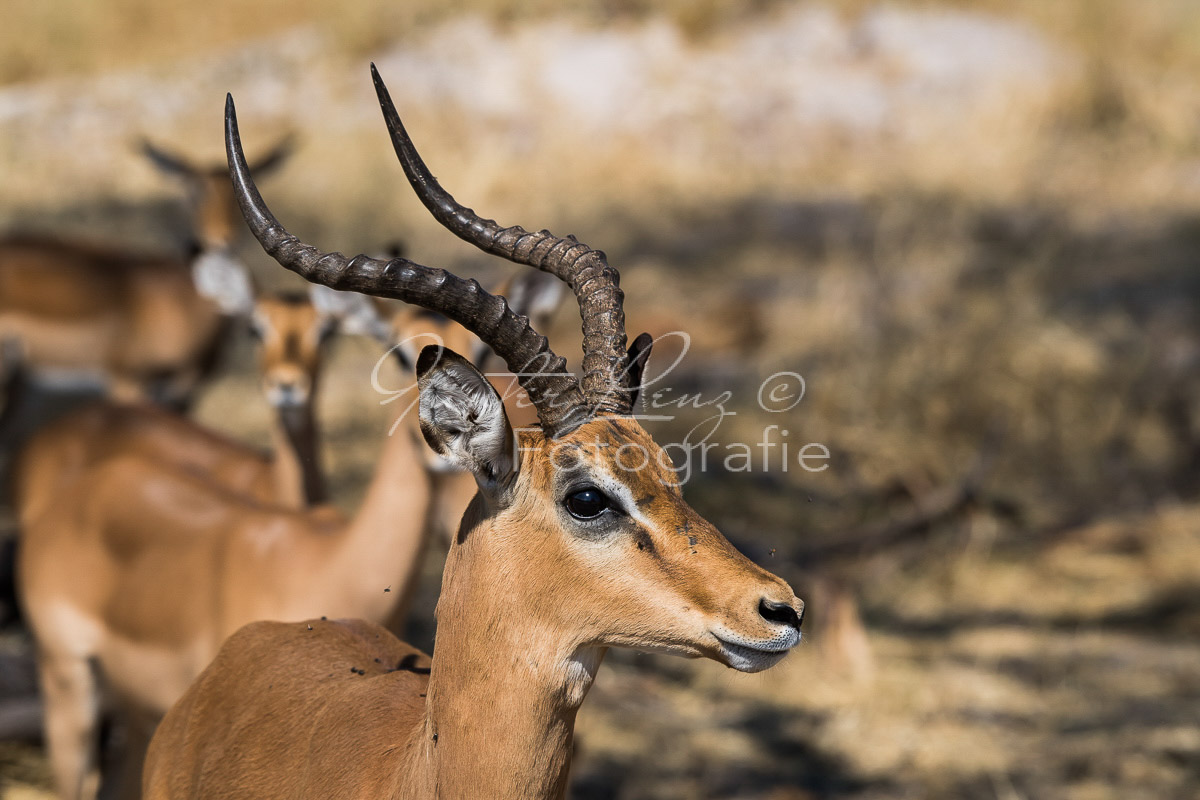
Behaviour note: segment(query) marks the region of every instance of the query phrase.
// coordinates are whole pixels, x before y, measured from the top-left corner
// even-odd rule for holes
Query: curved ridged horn
[[[405,129],[377,69],[372,63],[371,70],[378,97],[394,148],[410,183],[423,203],[443,226],[461,238],[486,252],[545,271],[565,281],[575,294],[580,306],[583,335],[582,389],[595,412],[627,414],[631,411],[631,395],[623,383],[628,364],[623,308],[623,294],[619,286],[619,272],[607,263],[605,254],[577,241],[574,237],[558,237],[545,230],[533,234],[518,226],[504,228],[456,202],[440,185],[421,159]]]
[[[251,176],[242,148],[232,96],[227,94],[225,117],[226,149],[234,190],[246,222],[266,252],[283,266],[310,281],[337,289],[402,300],[442,314],[473,332],[505,361],[533,402],[545,433],[552,438],[572,431],[589,418],[591,411],[574,377],[567,370],[565,360],[552,352],[545,337],[533,330],[527,318],[510,311],[505,298],[485,292],[475,280],[465,280],[441,269],[427,267],[403,258],[385,260],[359,255],[349,259],[340,253],[327,253],[305,244],[285,230],[265,204]]]

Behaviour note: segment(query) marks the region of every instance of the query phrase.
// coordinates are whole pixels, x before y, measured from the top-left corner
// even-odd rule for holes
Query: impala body
[[[191,258],[155,255],[109,246],[31,236],[13,236],[0,241],[0,340],[19,341],[26,364],[36,376],[56,382],[103,382],[121,400],[145,399],[186,406],[199,382],[212,370],[229,316],[241,309],[229,306],[224,292],[209,289],[213,284],[228,286],[245,279],[244,268],[231,254],[237,228],[237,213],[224,171],[203,169],[147,144],[144,152],[162,171],[182,179],[188,192],[192,227]],[[282,162],[289,148],[283,145],[258,163],[269,170]]]
[[[321,252],[288,234],[262,202],[244,160],[230,97],[226,111],[226,145],[243,213],[259,241],[281,264],[320,284],[406,300],[451,317],[473,331],[505,360],[536,407],[540,426],[515,434],[500,396],[468,360],[447,349],[425,347],[417,361],[422,435],[441,458],[470,471],[479,487],[451,547],[444,571],[433,660],[364,620],[256,623],[238,631],[160,725],[148,755],[142,787],[149,800],[189,798],[562,798],[566,790],[575,716],[609,647],[630,647],[711,659],[748,673],[776,665],[799,640],[803,605],[784,581],[752,564],[682,499],[670,462],[632,415],[651,341],[643,333],[627,351],[619,277],[602,254],[573,239],[500,226],[460,205],[440,187],[417,154],[377,74],[376,87],[394,146],[412,186],[437,219],[455,234],[487,251],[560,277],[575,292],[583,318],[583,378],[578,382],[527,319],[471,281],[403,259],[382,260]]]
[[[55,503],[62,492],[92,466],[123,456],[135,456],[191,473],[265,504],[300,509],[326,501],[324,476],[321,472],[314,404],[324,346],[343,315],[328,300],[312,301],[307,294],[277,293],[253,301],[252,326],[260,342],[259,363],[263,392],[272,409],[272,448],[269,453],[206,428],[189,419],[152,405],[100,402],[76,411],[39,431],[22,451],[15,474],[15,505],[25,526],[29,528],[46,507]],[[314,299],[326,293],[335,294],[327,290],[312,293]]]

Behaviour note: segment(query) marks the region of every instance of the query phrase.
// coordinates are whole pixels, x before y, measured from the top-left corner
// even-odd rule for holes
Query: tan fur
[[[136,455],[202,476],[222,486],[265,503],[298,509],[307,505],[303,483],[304,467],[278,416],[274,416],[272,452],[268,453],[202,427],[191,420],[146,404],[97,403],[71,414],[38,432],[21,452],[15,476],[14,503],[26,526],[47,506],[57,502],[60,491],[91,466],[121,455]],[[326,323],[311,304],[269,296],[258,300],[255,313],[265,334],[258,358],[265,392],[284,383],[304,386],[304,403],[309,406],[320,373],[321,331]]]
[[[187,262],[170,258],[145,257],[125,252],[45,239],[21,238],[0,242],[0,338],[21,341],[25,361],[38,371],[88,372],[108,380],[117,395],[131,400],[148,395],[147,387],[155,380],[169,380],[169,390],[181,397],[194,387],[222,325],[216,305],[196,292]]]
[[[522,433],[520,472],[494,496],[476,495],[447,558],[438,608],[437,646],[427,682],[420,674],[385,671],[392,659],[421,658],[381,629],[361,623],[257,623],[238,632],[162,722],[150,748],[143,783],[147,800],[194,798],[441,798],[445,800],[561,798],[565,795],[574,721],[608,646],[650,649],[732,663],[713,630],[759,642],[779,634],[757,611],[763,599],[804,609],[787,584],[748,561],[682,499],[659,449],[635,421],[604,416],[551,443],[534,430]],[[561,496],[580,474],[632,504],[603,537],[582,536],[561,506]],[[621,468],[614,455],[623,445],[642,449],[651,459],[645,469]]]

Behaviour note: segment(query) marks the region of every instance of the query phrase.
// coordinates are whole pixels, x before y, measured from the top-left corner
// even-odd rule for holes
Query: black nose
[[[771,601],[764,599],[760,600],[759,613],[765,619],[773,623],[790,625],[799,631],[803,617],[803,609],[798,613],[790,604]]]

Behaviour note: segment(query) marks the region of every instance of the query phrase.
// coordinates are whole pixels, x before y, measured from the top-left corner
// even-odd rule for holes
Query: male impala
[[[232,255],[237,214],[228,186],[227,172],[197,168],[182,159],[147,145],[146,153],[159,168],[184,180],[189,192],[193,240],[188,246],[191,257],[156,256],[110,247],[31,236],[11,236],[0,241],[0,340],[19,340],[28,366],[39,378],[73,382],[102,380],[121,399],[150,399],[174,405],[186,405],[196,387],[212,368],[229,316],[246,310],[230,302],[245,292],[227,290],[249,279]],[[288,148],[284,145],[258,163],[269,169],[282,162]]]
[[[434,660],[365,621],[259,622],[239,630],[160,725],[150,750],[142,785],[148,800],[167,798],[561,798],[565,794],[574,719],[608,647],[627,647],[711,658],[741,671],[759,671],[778,663],[798,640],[803,604],[782,580],[753,565],[684,501],[664,454],[631,414],[649,338],[639,336],[627,354],[619,277],[601,254],[574,239],[498,226],[456,203],[436,182],[414,150],[376,73],[376,86],[397,152],[412,186],[444,227],[489,252],[544,270],[564,279],[578,297],[583,321],[583,379],[578,383],[529,322],[476,283],[402,259],[381,260],[322,252],[289,235],[268,210],[254,186],[241,151],[231,98],[227,103],[226,139],[234,180],[246,219],[266,250],[284,266],[325,285],[403,299],[447,315],[479,334],[516,373],[537,409],[541,425],[514,435],[497,393],[463,357],[428,347],[419,357],[420,419],[425,438],[436,451],[473,472],[478,486],[445,565]]]
[[[273,410],[272,449],[269,453],[208,429],[189,419],[148,404],[96,403],[75,412],[39,431],[21,452],[15,475],[15,500],[19,515],[27,526],[90,466],[124,455],[135,455],[194,473],[263,503],[298,509],[325,502],[327,497],[319,459],[314,403],[324,346],[340,321],[362,304],[353,296],[314,286],[311,293],[280,292],[244,301],[253,304],[251,327],[260,344],[259,360],[262,389]]]
[[[94,453],[69,441],[70,428],[58,439],[61,472],[84,460],[70,478],[39,494],[38,510],[24,517],[18,573],[22,600],[37,643],[51,762],[63,798],[91,796],[95,786],[96,737],[102,695],[133,721],[132,740],[113,782],[119,787],[132,774],[137,780],[148,727],[158,720],[214,656],[221,641],[240,626],[256,619],[302,619],[319,614],[364,616],[377,621],[400,622],[424,551],[431,515],[460,495],[461,475],[448,475],[443,464],[429,464],[415,427],[399,426],[385,443],[374,478],[354,519],[346,520],[328,506],[293,512],[248,495],[232,474],[208,475],[204,449],[191,454],[154,452],[153,443],[101,442]],[[409,337],[423,331],[471,346],[468,332],[400,312],[392,320]],[[46,458],[37,480],[51,480],[56,463]],[[532,308],[539,305],[542,294],[524,291]]]

